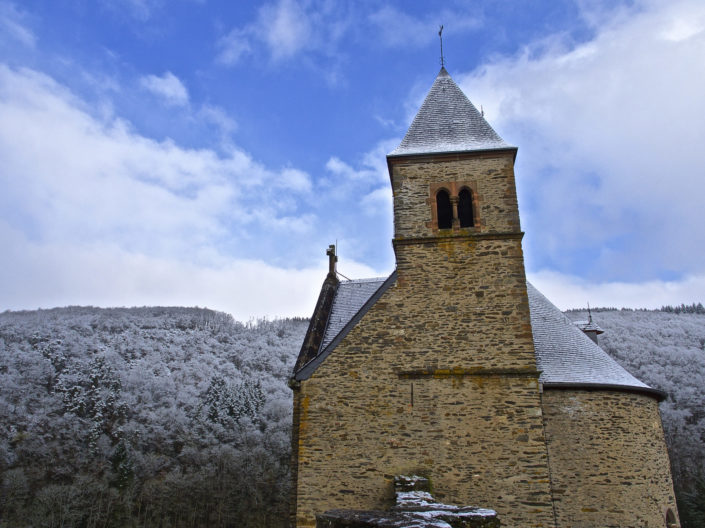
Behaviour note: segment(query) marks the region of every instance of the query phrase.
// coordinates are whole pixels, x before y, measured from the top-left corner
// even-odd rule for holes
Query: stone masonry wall
[[[299,405],[298,480],[296,491],[297,526],[315,526],[315,514],[335,508],[383,509],[393,502],[391,478],[399,474],[419,474],[430,478],[435,496],[444,502],[460,505],[470,504],[496,509],[504,527],[554,527],[543,422],[525,278],[513,168],[513,151],[391,159],[398,278],[307,381],[302,379],[296,401]],[[473,189],[478,225],[449,231],[434,229],[431,211],[435,204],[434,189],[445,182]]]
[[[397,295],[394,300],[379,299],[378,303],[390,303],[390,323],[395,327],[393,358],[388,359],[396,369],[444,368],[479,369],[520,369],[535,372],[536,366],[520,238],[464,238],[432,239],[422,244],[397,245]]]
[[[437,234],[431,227],[432,209],[435,205],[435,197],[432,192],[440,183],[455,182],[466,185],[473,190],[479,225],[464,230],[471,233],[497,233],[520,232],[520,226],[513,167],[513,151],[465,155],[428,156],[392,161],[392,188],[394,196],[395,239],[405,239],[411,237],[425,237]]]
[[[410,472],[430,477],[435,497],[444,502],[460,505],[470,504],[496,509],[504,527],[553,527],[547,458],[520,242],[520,237],[467,238],[430,240],[423,243],[397,246],[399,278],[310,377],[300,383],[297,507],[297,526],[315,526],[315,514],[334,508],[383,509],[392,504],[392,475]]]
[[[669,462],[657,402],[654,398],[643,394],[612,391],[586,391],[546,389],[543,395],[544,413],[555,504],[558,526],[578,528],[595,527],[665,527],[666,508],[676,509]]]

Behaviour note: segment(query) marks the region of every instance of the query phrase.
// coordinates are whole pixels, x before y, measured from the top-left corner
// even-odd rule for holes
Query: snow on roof
[[[527,287],[537,367],[541,371],[540,380],[546,387],[558,388],[576,386],[635,390],[663,396],[661,392],[648,386],[630,374],[578,328],[554,305],[527,281]],[[296,373],[298,379],[306,379],[378,299],[381,294],[397,278],[394,272],[388,279],[380,278],[344,281],[340,283],[332,306],[331,313],[317,357]]]
[[[598,334],[604,333],[604,330],[595,323],[591,320],[585,320],[573,321],[574,325],[584,332],[594,331]]]
[[[324,350],[339,333],[344,327],[383,283],[386,278],[374,278],[370,279],[365,279],[341,281],[332,305],[327,327],[319,350]]]
[[[578,328],[554,305],[533,286],[527,282],[527,286],[534,343],[538,370],[542,371],[540,381],[547,387],[554,387],[578,385],[586,387],[595,386],[634,389],[661,394],[630,374]]]
[[[455,83],[446,70],[442,67],[439,73],[404,138],[398,147],[390,153],[388,157],[417,154],[457,152],[504,149],[515,149],[498,135]]]

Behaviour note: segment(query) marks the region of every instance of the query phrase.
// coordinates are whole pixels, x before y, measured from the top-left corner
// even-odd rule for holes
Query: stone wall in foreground
[[[558,526],[575,528],[590,527],[665,527],[667,510],[676,511],[669,461],[656,399],[644,394],[615,391],[558,390],[546,389],[543,394],[543,404],[555,507]]]
[[[539,390],[518,241],[513,239],[461,244],[432,243],[412,259],[421,266],[400,271],[400,279],[374,305],[309,379],[301,381],[295,401],[298,424],[296,511],[297,526],[315,526],[315,515],[331,509],[387,509],[393,502],[391,479],[398,474],[420,474],[431,479],[434,495],[439,501],[459,505],[469,504],[496,509],[505,527],[553,527],[553,518]],[[430,280],[422,268],[435,267],[435,278],[456,277],[446,288]],[[482,252],[484,257],[475,267],[465,264]],[[405,256],[417,248],[406,247]]]

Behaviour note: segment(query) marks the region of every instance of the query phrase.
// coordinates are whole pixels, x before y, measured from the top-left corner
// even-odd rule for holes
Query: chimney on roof
[[[588,321],[576,321],[573,323],[588,336],[594,343],[599,344],[597,336],[605,332],[595,323],[593,321],[590,308],[588,303]]]
[[[329,275],[336,276],[336,265],[337,261],[336,250],[336,245],[331,244],[326,251],[326,254],[329,258]]]

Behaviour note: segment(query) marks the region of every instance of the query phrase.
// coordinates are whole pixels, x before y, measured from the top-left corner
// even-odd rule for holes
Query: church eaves
[[[401,143],[388,157],[412,155],[477,151],[517,149],[504,141],[494,130],[456,84],[445,69],[441,69],[415,118]]]

